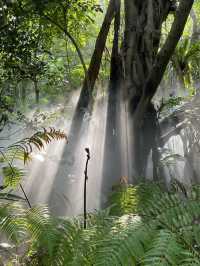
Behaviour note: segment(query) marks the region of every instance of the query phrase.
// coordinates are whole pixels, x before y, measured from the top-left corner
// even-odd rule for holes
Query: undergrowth
[[[4,148],[0,148],[1,158],[0,163],[4,178],[4,182],[0,189],[0,235],[6,236],[6,240],[11,246],[5,258],[0,244],[0,264],[8,266],[16,265],[59,266],[107,266],[152,266],[181,265],[185,266],[200,265],[200,186],[196,185],[188,190],[177,180],[173,181],[170,192],[161,184],[149,183],[140,184],[136,186],[130,185],[122,185],[116,186],[109,200],[110,207],[104,210],[87,215],[87,229],[84,229],[84,220],[82,216],[73,219],[53,217],[46,206],[28,207],[23,203],[26,199],[14,193],[14,189],[21,185],[21,181],[24,175],[23,171],[14,165],[15,160],[22,160],[25,164],[30,160],[33,149],[43,149],[45,145],[52,141],[67,138],[63,132],[52,129],[38,132],[31,137]]]
[[[172,191],[168,192],[159,184],[148,183],[135,186],[119,186],[110,198],[111,207],[107,209],[94,214],[88,214],[87,230],[83,229],[83,217],[77,217],[76,219],[58,218],[51,216],[46,207],[40,207],[28,210],[25,210],[17,204],[4,204],[0,206],[0,220],[1,228],[14,243],[23,243],[26,247],[24,254],[18,258],[20,265],[45,265],[43,266],[56,265],[98,265],[107,266],[121,265],[125,266],[144,265],[181,265],[185,266],[194,265],[200,265],[200,186],[195,186],[186,194],[182,185],[175,181]]]

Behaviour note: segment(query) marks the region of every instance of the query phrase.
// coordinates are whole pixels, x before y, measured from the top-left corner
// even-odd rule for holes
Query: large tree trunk
[[[135,112],[142,97],[144,86],[147,78],[150,74],[158,52],[160,41],[162,24],[169,12],[170,6],[170,2],[168,1],[163,2],[150,0],[146,1],[139,1],[135,0],[133,1],[125,0],[125,32],[123,46],[123,63],[126,95],[127,94],[129,98],[129,105],[133,123],[133,135],[132,152],[133,156],[132,169],[133,182],[137,182],[136,177],[144,178],[146,171],[146,167],[149,154],[153,144],[155,143],[156,125],[157,121],[156,112],[152,104],[150,103],[142,117],[143,123],[138,129],[134,125],[140,123],[136,121]]]
[[[125,0],[126,28],[124,39],[124,50],[123,48],[125,81],[126,87],[130,99],[130,109],[133,119],[133,166],[133,177],[143,177],[145,173],[146,160],[154,142],[155,134],[156,130],[153,129],[156,122],[156,116],[151,105],[151,101],[156,92],[161,81],[168,63],[182,34],[194,0],[182,0],[175,14],[175,18],[170,32],[163,47],[158,51],[161,33],[161,27],[170,10],[170,1],[154,1],[150,0],[146,1],[133,1]],[[149,139],[146,135],[146,132],[149,132]],[[150,125],[152,122],[152,128],[150,132]]]
[[[110,0],[105,17],[103,23],[96,41],[94,52],[91,59],[87,74],[87,78],[85,78],[83,86],[83,90],[86,89],[93,90],[96,80],[98,76],[102,59],[103,54],[105,47],[107,38],[111,24],[119,5],[119,1],[117,0]],[[87,84],[87,80],[88,78],[88,80],[89,84]]]
[[[90,116],[92,112],[93,100],[93,93],[94,85],[99,73],[100,65],[105,47],[106,42],[110,27],[112,21],[114,16],[116,7],[115,0],[111,0],[108,7],[102,26],[97,38],[94,51],[91,60],[81,91],[79,98],[73,117],[72,122],[68,136],[68,144],[65,149],[63,155],[63,159],[68,161],[71,160],[69,157],[73,158],[75,153],[78,142],[80,138],[81,130],[84,118],[88,112]]]
[[[157,118],[155,109],[151,102],[152,99],[155,94],[164,74],[167,65],[183,32],[184,27],[188,17],[194,0],[181,0],[170,32],[163,47],[159,50],[162,25],[170,10],[171,0],[125,0],[125,30],[122,53],[122,71],[124,80],[119,80],[119,76],[118,67],[120,64],[118,56],[118,33],[115,28],[111,68],[111,78],[109,94],[109,102],[107,124],[107,133],[106,147],[109,151],[105,157],[106,165],[110,164],[111,167],[109,173],[104,173],[107,180],[111,182],[113,175],[116,179],[121,172],[117,170],[120,165],[117,161],[113,164],[113,157],[117,156],[119,152],[118,146],[115,146],[119,139],[116,133],[118,128],[117,121],[118,109],[117,111],[118,88],[126,89],[129,101],[130,111],[132,116],[133,134],[133,147],[132,151],[134,160],[133,162],[134,168],[133,174],[138,177],[145,175],[145,169],[148,156],[150,151],[155,145],[156,128]],[[92,93],[95,81],[98,75],[103,52],[111,22],[115,14],[117,1],[110,0],[108,9],[105,17],[104,22],[98,37],[88,72],[87,79],[89,83],[85,80],[81,93],[71,128],[69,139],[70,144],[64,151],[62,161],[57,174],[60,178],[59,172],[66,169],[67,165],[68,152],[68,148],[72,147],[74,152],[80,136],[80,130],[84,115],[90,106],[92,106]],[[67,176],[66,171],[59,182],[59,187],[65,184],[63,177]],[[58,180],[56,175],[55,180]]]
[[[123,48],[124,66],[124,70],[126,86],[126,89],[128,89],[129,97],[131,96],[134,102],[140,98],[142,94],[142,89],[144,85],[146,78],[150,73],[156,57],[158,50],[160,41],[161,31],[162,24],[168,14],[170,5],[169,1],[163,1],[162,5],[159,1],[150,0],[146,1],[141,1],[135,0],[133,1],[125,0],[125,31]]]
[[[120,96],[119,91],[120,93],[121,68],[121,62],[119,54],[119,41],[120,19],[120,0],[115,1],[117,7],[116,12],[114,24],[114,32],[113,45],[111,59],[110,74],[110,78],[108,96],[107,120],[106,127],[106,135],[104,151],[103,174],[102,190],[102,194],[106,194],[111,188],[113,184],[119,181],[121,177],[121,164],[120,141],[120,127],[119,122]]]

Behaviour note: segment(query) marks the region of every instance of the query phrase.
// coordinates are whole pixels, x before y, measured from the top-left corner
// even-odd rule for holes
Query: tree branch
[[[164,45],[163,46],[157,56],[154,64],[150,74],[143,88],[143,93],[135,113],[135,121],[138,121],[139,125],[137,126],[140,127],[143,120],[143,116],[157,90],[158,87],[162,79],[167,66],[170,59],[173,54],[178,43],[183,33],[184,29],[186,23],[192,7],[195,0],[181,0],[181,1],[175,15],[175,18],[170,31]]]
[[[117,4],[119,1],[114,0],[110,0],[109,3],[102,25],[95,44],[95,48],[92,56],[88,70],[87,75],[89,82],[89,86],[91,91],[93,90],[96,80],[98,76],[102,59],[103,54],[105,47],[107,38],[110,28],[111,24],[116,12],[117,8]],[[87,84],[85,79],[83,86],[83,89],[87,89]]]
[[[76,41],[70,33],[58,23],[52,19],[47,15],[43,14],[43,17],[47,20],[52,24],[54,25],[63,32],[64,32],[64,33],[69,39],[74,46],[76,50],[82,65],[84,70],[86,79],[87,79],[87,68],[81,51],[77,43],[76,42]]]
[[[143,96],[147,99],[148,97],[148,102],[150,101],[156,92],[159,85],[161,81],[169,61],[174,52],[177,45],[183,33],[184,29],[186,23],[192,7],[194,2],[194,0],[182,0],[180,3],[175,15],[175,18],[171,28],[171,30],[167,38],[165,43],[158,54],[150,75],[146,83],[143,92]]]

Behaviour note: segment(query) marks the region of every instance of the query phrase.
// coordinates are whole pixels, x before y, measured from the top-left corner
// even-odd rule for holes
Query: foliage
[[[37,17],[32,16],[31,18],[30,14],[24,14],[22,7],[15,4],[8,6],[5,2],[2,8],[6,10],[6,15],[9,22],[5,28],[1,32],[1,36],[0,40],[1,46],[0,53],[1,51],[1,58],[4,63],[4,67],[7,71],[6,72],[8,78],[10,79],[14,77],[19,79],[18,80],[27,78],[34,79],[36,75],[41,75],[44,70],[44,63],[38,55],[38,51],[41,51],[45,49],[42,40],[44,43],[44,34],[45,32],[41,30],[41,25]]]
[[[24,115],[18,110],[17,112],[15,108],[15,103],[13,97],[10,95],[5,95],[1,97],[0,98],[0,132],[3,131],[3,130],[5,126],[10,124],[14,122],[19,122],[24,120]]]
[[[173,113],[175,110],[176,109],[182,105],[185,100],[185,98],[183,97],[170,97],[169,99],[164,101],[163,99],[162,102],[158,110],[158,115],[162,114],[162,116],[165,116],[169,114],[169,113]]]
[[[200,60],[200,42],[198,41],[194,43],[191,43],[189,39],[182,39],[177,48],[171,60],[173,66],[179,78],[183,80],[184,86],[187,88],[189,88],[193,81],[193,77],[197,79],[198,78],[197,73]]]
[[[66,135],[63,132],[55,130],[54,128],[51,128],[48,132],[45,128],[43,131],[39,131],[37,132],[32,136],[28,138],[26,138],[14,144],[10,145],[7,149],[7,156],[13,158],[13,155],[16,159],[16,154],[18,157],[21,153],[22,154],[24,161],[24,165],[29,159],[30,161],[30,156],[33,150],[33,146],[37,148],[39,150],[43,149],[45,144],[49,144],[52,140],[55,140],[66,139]]]
[[[199,265],[200,257],[200,234],[199,225],[200,209],[199,205],[200,189],[197,185],[188,191],[176,180],[171,191],[166,191],[163,186],[149,183],[136,186],[119,186],[110,198],[110,208],[94,214],[88,214],[87,229],[83,229],[83,216],[72,219],[52,217],[47,208],[42,206],[28,209],[24,206],[24,199],[14,194],[14,189],[21,185],[21,181],[25,173],[15,165],[16,160],[22,160],[25,164],[30,160],[33,149],[40,149],[53,140],[65,139],[66,135],[53,129],[47,130],[43,129],[32,136],[7,147],[0,148],[2,174],[4,178],[0,193],[0,230],[17,249],[23,247],[23,255],[12,250],[10,258],[10,266],[17,259],[20,265],[42,265],[46,266],[67,265],[122,265],[126,266],[137,265]],[[24,98],[34,87],[29,84],[18,88],[19,84],[29,80],[36,82],[42,92],[54,99],[58,94],[65,95],[65,91],[79,86],[84,76],[84,72],[77,55],[77,47],[81,49],[87,67],[91,52],[94,47],[94,38],[98,29],[95,23],[100,18],[101,8],[96,0],[55,0],[35,1],[29,0],[9,1],[1,0],[0,5],[1,34],[0,39],[0,125],[4,126],[13,112],[19,98]],[[179,44],[168,68],[167,72],[174,71],[185,87],[193,86],[195,81],[199,78],[199,42],[191,43],[189,39],[184,37]],[[171,110],[182,102],[182,97],[171,97],[163,104],[164,108]],[[100,78],[104,80],[107,76],[110,61],[109,44]],[[165,163],[173,156],[165,157]],[[168,32],[171,25],[171,20],[167,28]],[[22,202],[21,206],[18,201]]]
[[[1,0],[0,5],[0,15],[3,27],[0,28],[1,33],[0,40],[0,56],[2,64],[0,66],[0,80],[2,96],[9,96],[13,99],[14,105],[19,104],[19,98],[25,105],[27,95],[35,93],[41,92],[40,97],[47,97],[48,101],[54,99],[60,95],[64,95],[72,88],[80,85],[84,76],[84,72],[78,58],[76,49],[70,39],[68,39],[65,33],[67,31],[79,47],[85,50],[85,61],[89,60],[97,27],[93,24],[96,14],[102,12],[100,7],[95,0],[79,1],[34,1],[30,0],[10,1]],[[91,37],[91,28],[92,27],[93,34]]]
[[[6,222],[2,223],[1,229],[7,232],[8,236],[13,239],[21,237],[21,241],[26,241],[26,254],[21,258],[21,262],[25,262],[29,265],[123,265],[199,265],[200,254],[199,251],[199,221],[200,209],[199,205],[200,191],[200,187],[196,186],[186,193],[184,187],[178,181],[174,181],[171,192],[166,192],[163,186],[156,184],[143,184],[136,186],[118,187],[110,199],[113,204],[110,209],[94,214],[88,215],[88,222],[86,231],[83,228],[83,221],[82,216],[75,219],[56,218],[51,216],[45,207],[34,208],[27,211],[16,205],[8,205],[0,207],[0,219],[10,218]],[[16,212],[12,210],[16,208],[20,209]]]
[[[17,160],[22,160],[25,164],[31,160],[31,154],[34,149],[40,150],[44,148],[46,143],[47,144],[55,140],[67,139],[65,134],[59,130],[55,130],[53,127],[49,130],[44,129],[41,131],[36,132],[32,137],[26,138],[11,145],[7,147],[0,147],[0,161],[1,173],[3,177],[3,183],[0,189],[0,199],[9,200],[18,200],[22,198],[11,193],[15,189],[20,187],[25,197],[26,197],[25,193],[21,184],[22,179],[25,175],[25,172],[15,165]]]

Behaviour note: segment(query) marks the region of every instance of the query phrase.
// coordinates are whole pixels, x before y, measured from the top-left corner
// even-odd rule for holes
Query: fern
[[[13,166],[11,168],[8,164],[8,166],[2,168],[3,176],[3,186],[5,187],[16,188],[19,184],[22,178],[25,174],[25,172],[17,167]]]
[[[26,243],[27,249],[26,256],[21,258],[21,262],[27,265],[62,266],[68,265],[79,266],[105,265],[114,266],[127,266],[176,265],[199,265],[200,257],[200,187],[196,186],[192,188],[186,195],[181,183],[176,182],[176,189],[169,191],[165,191],[162,185],[152,184],[143,184],[136,186],[118,187],[111,198],[112,204],[115,203],[109,209],[96,213],[88,215],[88,226],[86,231],[83,227],[83,216],[72,219],[56,218],[51,216],[47,207],[40,207],[29,209],[24,209],[18,210],[18,205],[14,204],[4,205],[0,205],[0,219],[1,229],[8,234],[9,238],[15,240],[20,238],[22,242]]]
[[[153,198],[159,198],[161,195],[163,191],[162,185],[156,186],[151,183],[147,183],[136,186],[129,185],[128,187],[122,186],[120,186],[116,187],[115,191],[111,195],[109,201],[111,205],[111,214],[120,216],[120,215],[133,213],[137,214],[139,210],[140,210],[144,209],[146,204]]]
[[[7,192],[2,191],[4,192],[0,192],[0,200],[5,201],[23,201],[26,200],[22,197],[14,194],[9,191]]]
[[[25,234],[25,227],[23,215],[24,215],[24,209],[18,204],[6,204],[0,203],[0,228],[1,232],[5,233],[8,237],[8,238],[16,243],[20,243],[22,239]]]
[[[41,150],[45,147],[45,144],[49,144],[51,141],[56,140],[67,139],[65,133],[59,130],[55,130],[53,127],[49,130],[44,129],[41,131],[39,131],[29,138],[26,138],[18,142],[13,144],[6,148],[0,148],[0,161],[3,178],[3,188],[7,187],[15,189],[19,186],[20,187],[29,206],[30,206],[30,202],[29,202],[25,192],[21,184],[21,181],[25,174],[24,171],[15,166],[14,163],[17,160],[22,160],[26,164],[31,158],[31,154],[34,148]],[[0,197],[9,200],[14,200],[13,193],[11,197],[10,191],[7,195],[0,193]]]
[[[171,233],[170,231],[164,230],[160,230],[154,238],[153,240],[150,248],[145,255],[144,259],[143,260],[144,265],[152,265],[156,266],[167,265],[178,265],[183,256],[182,252],[184,251],[183,247],[177,243],[176,236],[176,235]]]
[[[24,139],[6,148],[0,148],[0,152],[1,156],[0,160],[3,179],[3,185],[1,186],[0,197],[1,200],[0,205],[0,231],[6,234],[9,240],[13,241],[17,246],[20,243],[25,243],[29,251],[28,255],[36,253],[38,258],[44,259],[46,253],[48,254],[47,259],[44,260],[44,265],[50,265],[50,259],[53,252],[58,241],[58,235],[61,236],[56,228],[57,225],[52,217],[50,216],[46,207],[32,208],[29,210],[24,209],[20,204],[8,204],[4,201],[17,201],[26,199],[30,207],[31,207],[24,190],[20,182],[25,174],[24,171],[15,166],[14,163],[17,160],[23,160],[24,164],[28,162],[31,158],[31,153],[34,148],[39,149],[43,149],[45,145],[54,140],[66,139],[66,135],[62,132],[52,128],[49,130],[44,129],[34,134],[32,137]],[[19,196],[13,194],[13,190],[19,186],[24,193],[25,199]],[[39,256],[38,250],[42,251],[42,255]],[[28,244],[27,240],[30,240],[31,245]],[[34,266],[34,258],[32,261]]]
[[[149,242],[151,241],[153,231],[153,227],[151,231],[149,227],[148,227],[140,222],[137,218],[130,216],[122,216],[112,228],[110,232],[101,243],[97,246],[97,250],[94,256],[95,260],[93,265],[137,265],[140,261],[144,254]],[[127,223],[123,221],[127,219]]]
[[[51,141],[56,140],[66,139],[67,140],[66,134],[62,131],[52,128],[48,131],[44,128],[43,131],[39,131],[29,138],[26,138],[16,143],[15,143],[7,148],[7,158],[11,159],[15,158],[19,158],[19,159],[23,158],[24,164],[30,160],[31,158],[30,156],[32,152],[34,147],[35,147],[39,150],[43,149],[45,146],[45,144],[49,144]]]

